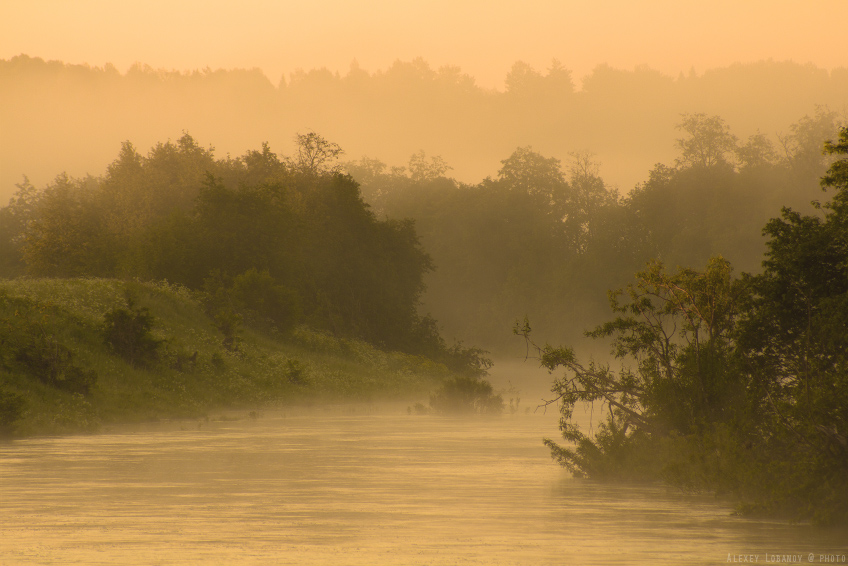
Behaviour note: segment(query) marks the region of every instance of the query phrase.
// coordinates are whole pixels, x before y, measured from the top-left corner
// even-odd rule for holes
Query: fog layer
[[[23,55],[0,61],[0,201],[5,202],[26,174],[37,187],[64,171],[73,176],[98,175],[126,140],[143,149],[187,132],[222,155],[240,155],[267,140],[274,151],[290,152],[294,134],[315,131],[340,145],[351,160],[367,155],[392,165],[406,165],[411,155],[421,150],[443,157],[456,179],[473,183],[493,174],[516,147],[530,145],[542,153],[563,159],[574,151],[591,152],[601,164],[600,176],[625,193],[644,178],[654,164],[673,160],[681,113],[703,112],[722,116],[740,138],[760,131],[777,144],[776,134],[788,133],[790,125],[822,104],[842,113],[848,100],[848,68],[825,70],[808,65],[770,61],[720,68],[672,77],[646,67],[624,70],[601,65],[583,79],[580,91],[567,65],[554,61],[545,69],[517,61],[504,79],[504,90],[483,89],[459,67],[432,68],[425,60],[398,61],[387,69],[363,69],[354,64],[345,75],[322,69],[297,71],[275,85],[259,69],[164,71],[137,64],[123,74],[109,64],[103,68],[73,65]]]

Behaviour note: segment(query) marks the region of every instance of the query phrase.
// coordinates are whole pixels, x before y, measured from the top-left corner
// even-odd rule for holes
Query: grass
[[[361,341],[339,339],[301,326],[285,337],[244,328],[237,352],[224,348],[223,338],[190,290],[165,283],[144,283],[102,279],[0,279],[0,434],[12,437],[93,432],[109,425],[206,416],[213,410],[240,408],[260,408],[268,405],[371,400],[408,400],[425,397],[428,391],[452,376],[444,366],[420,357],[379,350]],[[126,307],[127,293],[153,316],[152,335],[160,342],[157,359],[148,365],[133,364],[117,354],[104,340],[104,316],[113,309]],[[88,388],[85,377],[94,375],[93,383]]]

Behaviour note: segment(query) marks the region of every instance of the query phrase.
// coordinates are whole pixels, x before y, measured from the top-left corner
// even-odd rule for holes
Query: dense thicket
[[[457,346],[449,349],[439,335],[433,320],[418,314],[424,274],[433,268],[430,257],[420,246],[411,220],[378,220],[361,199],[357,182],[333,168],[341,148],[312,132],[298,137],[298,155],[281,159],[266,146],[237,158],[218,159],[186,133],[176,142],[159,143],[144,157],[127,142],[104,176],[74,179],[62,174],[40,191],[24,182],[9,206],[0,211],[4,273],[54,277],[91,276],[167,280],[205,293],[207,306],[234,349],[237,345],[238,325],[245,320],[287,331],[303,316],[310,325],[401,351],[429,355],[459,369],[480,370],[478,352]]]
[[[826,523],[848,522],[848,235],[848,128],[842,128],[838,141],[825,143],[826,153],[840,156],[822,179],[822,186],[833,191],[828,202],[808,216],[788,208],[766,224],[767,250],[760,274],[735,277],[726,258],[713,257],[702,271],[685,268],[670,271],[659,261],[652,262],[624,291],[610,292],[611,306],[617,317],[587,334],[594,338],[612,338],[614,356],[625,361],[617,371],[609,364],[580,361],[571,348],[540,347],[541,362],[551,370],[564,369],[553,387],[562,405],[562,430],[567,446],[547,440],[555,458],[578,475],[600,478],[664,477],[680,484],[732,493],[750,510],[766,510]],[[583,402],[599,402],[607,408],[605,420],[591,437],[570,421],[574,405]],[[530,339],[530,323],[516,329]]]
[[[265,145],[238,158],[219,159],[189,137],[155,146],[143,157],[128,143],[102,178],[73,179],[62,175],[42,191],[22,182],[8,207],[0,210],[0,268],[7,277],[24,272],[65,276],[91,274],[161,278],[184,283],[213,295],[221,325],[232,326],[241,318],[285,329],[302,313],[312,324],[408,350],[417,342],[439,343],[434,320],[417,316],[419,297],[448,337],[502,353],[524,351],[508,330],[525,315],[553,342],[573,342],[606,316],[603,289],[618,287],[652,257],[670,265],[702,265],[713,255],[722,254],[740,270],[757,271],[766,244],[760,229],[782,204],[809,211],[809,202],[819,197],[818,178],[829,165],[819,146],[838,129],[839,115],[823,106],[792,125],[777,147],[760,133],[740,141],[721,117],[688,113],[680,120],[676,162],[656,165],[646,180],[624,197],[603,180],[593,155],[573,152],[564,163],[525,145],[504,159],[497,175],[470,186],[448,178],[451,168],[443,158],[416,151],[405,167],[391,167],[372,157],[341,163],[340,148],[314,133],[301,136],[296,157],[280,158]],[[337,176],[332,169],[347,171],[361,186],[361,197],[350,177]]]
[[[574,342],[584,329],[598,324],[607,313],[603,289],[621,286],[652,257],[671,265],[703,265],[712,255],[722,254],[741,270],[757,270],[766,246],[760,228],[783,204],[810,211],[810,201],[820,197],[818,181],[830,162],[821,152],[821,142],[837,133],[840,115],[822,106],[793,124],[778,148],[760,133],[740,141],[721,117],[699,113],[680,116],[677,160],[673,163],[656,165],[646,180],[625,196],[604,182],[592,154],[572,153],[564,163],[528,147],[520,147],[502,161],[497,175],[472,186],[446,178],[450,168],[441,157],[415,153],[406,168],[390,167],[375,159],[363,159],[347,165],[349,173],[362,183],[363,196],[380,215],[414,218],[424,248],[430,253],[438,269],[427,276],[426,306],[451,336],[501,352],[522,348],[508,330],[515,320],[529,315],[536,329],[552,341]]]

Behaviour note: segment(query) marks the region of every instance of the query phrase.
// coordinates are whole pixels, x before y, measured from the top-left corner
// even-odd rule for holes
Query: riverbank
[[[445,366],[422,357],[383,351],[361,341],[341,339],[301,326],[284,335],[267,329],[241,327],[236,344],[206,313],[195,295],[186,289],[165,283],[144,283],[92,278],[88,279],[21,279],[0,281],[0,431],[4,436],[19,437],[101,431],[108,426],[174,419],[209,417],[213,411],[320,402],[420,399],[452,374]],[[143,335],[131,324],[134,319],[149,321],[149,344],[155,344],[155,354],[148,358],[138,354],[144,348],[122,349],[108,339],[107,324],[119,319],[129,321],[119,328],[125,335]]]

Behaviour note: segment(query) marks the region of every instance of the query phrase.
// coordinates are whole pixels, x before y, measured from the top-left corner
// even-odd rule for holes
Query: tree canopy
[[[564,445],[546,439],[554,457],[577,475],[593,477],[665,478],[684,485],[734,493],[746,509],[776,512],[825,523],[848,521],[848,293],[848,216],[846,206],[848,151],[848,128],[842,128],[837,142],[826,142],[825,151],[838,156],[822,179],[822,187],[836,191],[818,214],[804,215],[787,208],[763,228],[768,240],[761,274],[733,277],[729,261],[714,256],[702,272],[683,267],[671,273],[658,261],[653,262],[623,291],[610,292],[610,304],[617,317],[586,334],[593,338],[611,338],[614,357],[623,362],[619,371],[606,364],[581,362],[570,348],[547,346],[538,348],[542,364],[551,370],[563,369],[553,388],[561,407]],[[606,409],[605,420],[592,437],[571,422],[573,407],[582,402],[600,402]],[[531,341],[531,327],[527,321],[515,331]]]
[[[128,141],[102,177],[73,179],[63,174],[39,191],[24,183],[10,206],[3,210],[11,247],[5,260],[29,275],[55,277],[88,276],[168,280],[208,294],[210,309],[238,306],[232,314],[215,311],[221,320],[257,320],[256,312],[280,329],[289,328],[299,320],[340,335],[361,338],[387,348],[428,355],[464,371],[478,372],[485,368],[471,350],[448,347],[431,319],[418,313],[425,275],[434,268],[431,258],[421,246],[412,220],[378,220],[361,198],[358,184],[334,164],[343,150],[314,132],[296,137],[297,156],[280,159],[267,144],[238,158],[216,159],[213,148],[203,148],[187,133],[175,142],[158,143],[143,157]]]

